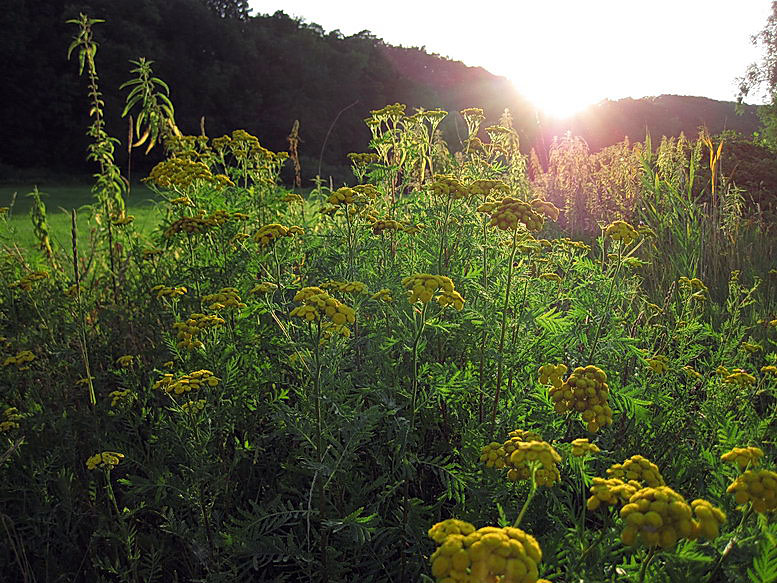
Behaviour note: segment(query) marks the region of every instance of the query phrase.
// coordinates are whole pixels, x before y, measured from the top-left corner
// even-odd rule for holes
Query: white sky
[[[250,0],[254,13],[273,14],[277,9],[321,26],[327,31],[338,29],[346,36],[366,29],[390,44],[419,47],[511,79],[518,91],[549,113],[567,114],[599,100],[669,94],[702,96],[731,101],[736,97],[736,77],[743,75],[748,64],[759,59],[761,53],[749,40],[764,27],[771,10],[771,0],[530,0],[458,2],[391,0],[387,2],[340,0]]]

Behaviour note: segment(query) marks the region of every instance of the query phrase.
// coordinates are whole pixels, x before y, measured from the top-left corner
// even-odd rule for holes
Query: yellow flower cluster
[[[250,217],[248,214],[240,212],[230,212],[223,209],[218,209],[208,216],[208,219],[213,226],[221,226],[231,221],[247,221]]]
[[[777,375],[777,366],[771,365],[764,365],[760,370],[761,372],[765,374],[770,373],[776,375]]]
[[[737,385],[741,387],[745,387],[753,385],[756,383],[756,378],[742,369],[733,369],[725,376],[723,380],[725,383]]]
[[[510,197],[506,197],[497,203],[497,205],[490,213],[491,219],[489,225],[497,227],[502,230],[513,230],[517,229],[520,223],[523,223],[529,231],[539,231],[542,227],[544,223],[543,217],[532,209],[530,204],[515,198]]]
[[[574,439],[571,443],[572,447],[572,455],[576,457],[582,457],[589,454],[594,454],[601,451],[599,447],[589,442],[588,438],[580,438]]]
[[[172,204],[177,205],[191,207],[195,206],[193,201],[187,196],[181,196],[172,199],[168,201]]]
[[[480,108],[470,107],[472,108],[465,108],[459,112],[462,116],[468,119],[473,120],[481,121],[485,119],[484,110]]]
[[[478,196],[484,199],[497,194],[505,194],[510,191],[508,185],[502,181],[489,179],[479,179],[471,183],[468,187],[469,192],[471,196]]]
[[[480,461],[490,468],[503,469],[506,465],[506,453],[502,443],[492,442],[481,448]]]
[[[429,187],[434,196],[443,197],[447,197],[452,200],[456,200],[469,197],[470,193],[466,186],[453,176],[447,175],[435,175],[433,181]]]
[[[170,287],[162,285],[158,285],[153,287],[150,291],[155,294],[157,299],[168,298],[175,299],[187,293],[188,289],[182,286],[180,287]]]
[[[380,158],[378,154],[372,153],[348,153],[347,158],[356,166],[366,166],[369,164],[378,162]]]
[[[660,374],[666,373],[669,369],[668,364],[668,358],[663,355],[656,355],[651,358],[645,360],[653,372]]]
[[[162,188],[179,188],[186,189],[200,181],[219,187],[234,186],[233,182],[226,176],[222,174],[213,175],[205,163],[184,158],[174,157],[157,164],[152,170],[149,176],[143,181],[149,181]]]
[[[560,212],[558,208],[553,203],[540,199],[533,199],[530,204],[532,209],[539,214],[544,215],[548,218],[554,221],[558,219]]]
[[[556,245],[560,248],[570,252],[580,251],[589,252],[591,251],[591,247],[583,242],[569,239],[570,238],[562,237],[564,238],[554,239],[552,244]]]
[[[742,349],[751,354],[753,354],[759,351],[763,350],[763,348],[760,344],[748,342],[744,341],[741,345]]]
[[[618,478],[611,478],[607,479],[599,477],[593,477],[593,484],[590,489],[591,495],[587,501],[587,508],[591,511],[595,511],[604,505],[605,507],[626,504],[632,495],[641,489],[641,485],[635,481],[631,481],[625,482]]]
[[[511,440],[503,446],[509,458],[506,464],[508,468],[507,479],[511,481],[526,480],[531,478],[531,462],[539,462],[540,466],[535,473],[535,480],[538,486],[544,486],[549,487],[560,480],[560,474],[556,464],[561,462],[561,457],[549,443],[537,440],[527,441],[515,441]],[[509,451],[512,446],[516,448],[511,452]]]
[[[48,278],[49,276],[48,272],[42,271],[34,271],[11,283],[7,286],[12,289],[17,288],[27,292],[31,291],[34,283]]]
[[[327,291],[331,290],[347,294],[358,294],[367,292],[367,287],[363,282],[357,281],[336,281],[332,280],[321,284],[320,288]]]
[[[541,549],[536,539],[518,528],[508,527],[500,528],[488,526],[475,530],[474,526],[465,522],[451,519],[435,525],[429,530],[429,535],[439,546],[430,558],[432,574],[439,583],[474,582],[483,581],[507,583],[538,583],[538,565],[542,557]]]
[[[125,456],[122,454],[117,452],[105,451],[100,453],[95,454],[87,459],[86,464],[88,470],[93,470],[98,468],[112,470]]]
[[[745,504],[750,501],[754,510],[759,513],[771,512],[777,510],[777,473],[770,470],[760,469],[746,471],[737,477],[735,481],[727,488],[727,492],[733,495],[737,504]]]
[[[218,226],[218,221],[222,217],[205,216],[205,211],[201,210],[194,216],[187,216],[181,217],[175,221],[165,230],[163,234],[165,238],[170,238],[181,232],[185,233],[189,235],[202,233],[213,227]]]
[[[278,287],[276,283],[270,282],[261,282],[255,286],[251,289],[250,294],[264,294],[273,292]]]
[[[304,204],[304,200],[301,195],[294,193],[289,193],[284,196],[283,202],[289,203]]]
[[[531,464],[535,462],[539,465],[534,476],[538,486],[551,486],[561,478],[556,464],[560,462],[561,458],[552,446],[546,442],[534,431],[514,430],[509,435],[507,440],[503,443],[491,442],[481,449],[480,461],[488,467],[492,467],[497,469],[508,468],[507,479],[511,481],[528,480],[531,476]]]
[[[712,540],[718,537],[720,533],[720,526],[726,520],[726,516],[724,512],[707,501],[702,499],[696,499],[691,502],[691,507],[693,511],[695,519],[691,522],[693,527],[691,539],[705,538]]]
[[[707,292],[708,290],[707,286],[698,278],[689,278],[684,276],[679,278],[678,282],[680,288],[689,290],[695,292]]]
[[[621,510],[620,514],[626,524],[621,535],[623,543],[630,546],[637,544],[640,540],[647,546],[659,546],[664,549],[671,549],[680,538],[693,539],[701,537],[714,538],[719,534],[719,527],[727,518],[722,511],[702,499],[694,500],[690,506],[682,496],[667,486],[644,488],[635,493]]]
[[[189,413],[193,415],[199,413],[205,408],[206,402],[203,398],[198,400],[191,400],[184,403],[181,406],[182,411]]]
[[[606,227],[605,231],[605,235],[617,241],[621,241],[624,245],[628,246],[640,236],[637,230],[627,222],[618,219]]]
[[[297,292],[293,300],[303,304],[294,308],[289,315],[297,317],[307,321],[320,321],[327,317],[333,326],[327,326],[327,336],[334,332],[350,337],[350,331],[346,326],[355,322],[355,311],[350,307],[334,298],[319,287],[306,287]]]
[[[218,311],[228,308],[232,308],[241,309],[246,307],[246,304],[242,302],[237,289],[232,287],[226,287],[220,289],[218,293],[206,295],[202,298],[202,302],[208,304],[208,309]]]
[[[702,375],[691,366],[690,365],[686,365],[683,367],[683,371],[690,376],[698,379],[702,377]]]
[[[125,226],[131,223],[135,220],[135,215],[127,215],[122,213],[111,217],[111,223],[115,226]]]
[[[347,204],[353,204],[358,198],[358,193],[353,188],[347,187],[341,187],[335,191],[328,197],[327,201],[330,205],[337,206]]]
[[[763,449],[756,447],[736,447],[731,450],[723,454],[720,459],[725,462],[736,464],[741,471],[745,470],[749,467],[755,467],[760,465],[761,460],[764,456]]]
[[[136,356],[130,355],[125,355],[118,357],[115,362],[117,366],[124,368],[129,367],[133,362]]]
[[[607,469],[607,475],[613,478],[617,478],[626,482],[635,481],[647,487],[656,487],[665,486],[665,481],[657,466],[641,455],[633,455],[620,464],[615,464]]]
[[[225,320],[215,315],[207,315],[199,313],[192,313],[186,321],[173,323],[173,327],[177,331],[178,347],[193,350],[204,347],[204,345],[198,338],[199,334],[206,329],[225,324]]]
[[[550,384],[556,387],[561,387],[563,383],[562,377],[568,370],[567,366],[563,364],[554,365],[546,364],[539,367],[539,382],[542,384]]]
[[[128,388],[123,390],[117,390],[113,391],[108,395],[111,399],[111,407],[115,407],[125,402],[128,402],[132,397],[131,391]]]
[[[3,412],[3,419],[0,423],[0,432],[5,432],[20,428],[19,422],[22,418],[17,408],[13,407],[8,407]]]
[[[409,302],[412,304],[418,301],[425,303],[430,302],[436,293],[441,292],[435,299],[441,307],[452,306],[457,310],[462,311],[464,304],[464,298],[454,289],[454,285],[452,281],[449,277],[436,275],[418,273],[402,279],[402,283],[409,293]]]
[[[549,390],[549,396],[553,402],[555,411],[560,414],[570,411],[578,411],[586,424],[589,432],[596,432],[599,428],[612,423],[612,410],[608,404],[609,388],[606,382],[606,373],[596,366],[590,365],[586,367],[577,367],[561,386],[552,386]]]
[[[304,234],[304,228],[295,225],[290,227],[286,227],[276,223],[272,223],[261,227],[253,236],[253,240],[262,246],[266,246],[282,237],[290,237]]]
[[[169,373],[164,374],[163,377],[154,384],[153,388],[164,390],[166,393],[180,395],[184,393],[199,389],[205,386],[214,387],[218,385],[221,379],[217,377],[209,370],[202,369],[176,379]]]
[[[387,302],[392,302],[393,298],[389,289],[383,288],[371,296],[372,301],[373,300]]]
[[[395,220],[389,219],[377,219],[372,222],[372,228],[373,234],[380,234],[386,231],[398,231],[404,229],[404,225],[400,222]]]
[[[28,363],[32,362],[36,357],[34,353],[29,350],[23,350],[13,356],[9,356],[4,359],[2,363],[3,368],[14,364],[19,370],[29,370]]]

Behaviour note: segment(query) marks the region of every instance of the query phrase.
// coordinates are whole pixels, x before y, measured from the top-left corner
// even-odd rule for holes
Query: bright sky
[[[254,13],[273,14],[277,9],[323,27],[327,32],[338,28],[345,36],[368,30],[391,45],[426,47],[427,52],[439,54],[511,79],[517,90],[549,114],[565,115],[602,100],[670,94],[701,96],[722,100],[734,100],[737,92],[736,78],[743,75],[749,63],[759,60],[760,52],[749,40],[763,28],[771,11],[771,0],[572,0],[528,0],[461,2],[391,0],[385,3],[345,0],[250,0]]]

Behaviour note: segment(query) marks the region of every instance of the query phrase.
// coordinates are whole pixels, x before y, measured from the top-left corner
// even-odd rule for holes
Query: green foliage
[[[394,105],[370,111],[366,131],[372,156],[349,158],[362,185],[343,189],[320,181],[304,198],[277,185],[287,156],[269,150],[244,129],[212,139],[205,135],[168,137],[166,158],[152,168],[147,182],[158,196],[158,225],[143,232],[130,220],[114,220],[79,240],[75,213],[72,240],[50,243],[53,260],[43,272],[41,251],[9,252],[0,257],[0,499],[6,544],[0,547],[0,562],[16,578],[141,582],[177,579],[207,581],[406,581],[427,579],[433,546],[425,535],[435,523],[453,516],[480,526],[518,527],[535,536],[544,553],[538,574],[556,581],[703,581],[774,578],[774,521],[725,492],[739,470],[720,459],[731,447],[762,447],[762,467],[774,468],[777,330],[766,256],[748,263],[736,241],[772,242],[767,230],[744,235],[745,213],[720,166],[726,151],[717,140],[665,140],[657,150],[625,144],[593,156],[578,139],[558,143],[551,168],[530,178],[509,113],[475,142],[480,116],[474,109],[463,113],[469,134],[458,144],[436,133],[455,114]],[[702,498],[725,510],[729,519],[704,542],[686,537],[660,550],[628,545],[627,520],[611,507],[586,502],[596,478],[637,453],[655,462],[667,484],[689,500]],[[538,486],[547,460],[508,456],[512,475],[480,461],[513,430],[535,431],[543,441],[525,449],[555,453],[551,483]],[[138,60],[131,102],[173,117],[165,86]],[[103,118],[90,30],[95,21],[83,16],[71,51],[83,55],[95,120]],[[539,367],[562,363],[580,381],[574,390]],[[588,389],[605,397],[612,419],[591,407]],[[576,458],[574,440],[586,437],[600,450]],[[167,130],[142,117],[152,143]],[[32,213],[39,225],[47,222],[37,190]],[[639,212],[646,224],[637,229],[622,221]],[[575,369],[596,366],[590,378]],[[603,208],[586,199],[594,191]]]

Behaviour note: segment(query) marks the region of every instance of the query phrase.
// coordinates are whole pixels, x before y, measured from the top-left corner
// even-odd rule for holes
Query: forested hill
[[[699,98],[667,96],[651,99],[602,102],[563,125],[543,120],[508,80],[416,48],[392,47],[367,31],[351,36],[325,31],[320,26],[295,20],[283,13],[249,16],[242,0],[121,0],[7,0],[0,16],[0,77],[4,80],[0,100],[0,180],[17,168],[46,168],[76,172],[92,170],[85,162],[87,117],[86,81],[78,78],[78,63],[67,61],[66,52],[76,28],[64,22],[82,12],[107,22],[96,25],[95,36],[100,45],[96,60],[107,111],[108,131],[126,143],[127,125],[119,116],[127,93],[118,89],[130,76],[130,59],[145,57],[154,61],[154,72],[169,84],[179,127],[186,133],[199,133],[203,115],[207,133],[214,137],[240,127],[254,134],[271,150],[287,149],[287,137],[295,119],[300,121],[302,167],[306,179],[316,174],[323,150],[322,174],[345,178],[342,168],[347,152],[365,150],[370,136],[363,122],[369,111],[393,102],[407,103],[409,112],[415,107],[442,108],[452,112],[469,106],[483,107],[493,123],[509,107],[526,148],[547,143],[552,136],[569,130],[584,137],[593,150],[629,137],[633,140],[643,140],[646,130],[655,135],[693,134],[703,122],[714,132],[730,128],[750,135],[759,125],[752,107],[742,116],[734,116],[734,104]],[[443,127],[448,138],[456,140],[458,118],[452,115]]]
[[[719,101],[703,97],[662,95],[657,97],[647,97],[640,99],[605,100],[588,108],[571,119],[562,123],[548,122],[544,137],[570,131],[585,138],[592,150],[598,150],[628,137],[633,141],[642,141],[648,132],[654,137],[678,135],[682,132],[689,136],[695,136],[699,127],[704,126],[714,135],[727,130],[735,131],[750,136],[760,125],[755,106],[744,106],[740,115],[734,102]]]

